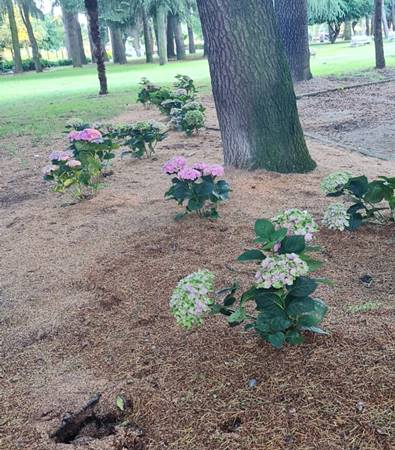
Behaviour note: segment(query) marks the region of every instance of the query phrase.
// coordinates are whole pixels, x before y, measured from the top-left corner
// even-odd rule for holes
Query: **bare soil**
[[[219,286],[236,278],[247,283],[247,276],[225,268],[243,269],[234,260],[252,240],[254,219],[269,216],[286,207],[306,208],[319,219],[328,201],[319,192],[320,178],[333,170],[344,169],[373,176],[395,173],[395,161],[385,161],[310,140],[308,146],[319,167],[308,175],[285,175],[228,169],[226,176],[233,188],[231,200],[220,208],[221,218],[215,223],[190,216],[180,223],[173,220],[178,207],[162,198],[170,180],[159,171],[162,164],[176,153],[194,160],[221,162],[220,133],[210,129],[190,138],[174,132],[158,146],[156,161],[115,160],[112,174],[94,199],[69,206],[42,181],[40,171],[51,148],[31,148],[27,140],[19,140],[20,149],[15,155],[1,154],[0,201],[0,323],[1,360],[0,371],[0,449],[70,449],[76,444],[55,443],[48,435],[58,427],[64,413],[77,411],[97,392],[102,393],[102,414],[114,414],[116,395],[123,394],[130,404],[126,415],[144,434],[118,429],[106,436],[84,434],[85,449],[259,450],[268,449],[390,449],[395,447],[394,373],[395,227],[367,225],[355,233],[320,231],[317,239],[322,246],[321,259],[326,262],[319,274],[335,281],[334,287],[321,287],[319,294],[331,307],[323,326],[332,333],[325,337],[309,337],[303,346],[274,350],[252,334],[229,328],[221,318],[210,318],[203,329],[187,333],[178,328],[168,310],[168,299],[178,279],[204,266],[217,273]],[[353,110],[354,93],[349,101],[333,93],[324,102],[317,97],[299,101],[304,127],[334,139],[332,131],[324,132],[324,110],[329,128],[337,111]],[[384,120],[388,112],[384,97],[391,96],[390,85],[380,87],[381,103],[369,89],[362,94],[371,122],[360,122],[361,143],[369,125]],[[146,118],[164,119],[155,111],[135,106],[113,121],[123,122]],[[358,313],[350,307],[374,301],[378,309]],[[217,127],[211,98],[206,97],[210,126]],[[374,280],[368,288],[359,279],[368,273]],[[66,143],[59,138],[53,148],[62,148]],[[343,142],[349,130],[335,138]],[[251,378],[257,381],[255,389],[248,386]]]

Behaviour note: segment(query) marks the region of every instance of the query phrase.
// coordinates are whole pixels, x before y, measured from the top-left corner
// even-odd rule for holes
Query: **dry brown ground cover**
[[[354,233],[320,232],[317,239],[322,245],[321,259],[326,262],[320,274],[335,281],[334,287],[321,287],[320,294],[331,307],[323,326],[331,332],[330,336],[309,338],[303,346],[275,350],[241,329],[230,329],[221,318],[210,318],[203,329],[187,333],[179,329],[168,311],[168,298],[178,279],[203,266],[217,272],[219,285],[237,278],[246,283],[248,276],[229,271],[225,266],[242,269],[234,260],[244,247],[251,243],[253,221],[288,207],[306,208],[319,218],[327,202],[319,192],[320,177],[337,168],[370,175],[395,174],[395,162],[387,162],[312,141],[308,143],[319,168],[309,175],[282,175],[271,173],[227,170],[227,177],[233,188],[231,200],[220,209],[221,219],[214,223],[190,217],[180,223],[173,220],[177,207],[162,198],[170,180],[160,173],[160,166],[176,152],[195,160],[221,161],[220,135],[208,130],[190,139],[174,132],[159,147],[157,161],[115,160],[114,173],[94,199],[75,205],[62,207],[64,200],[51,192],[40,178],[40,169],[45,163],[49,148],[31,149],[28,142],[21,140],[18,154],[1,156],[0,225],[0,340],[1,344],[0,393],[0,449],[68,449],[74,446],[54,443],[48,436],[65,412],[78,410],[95,392],[102,392],[101,410],[113,412],[116,395],[122,393],[129,401],[128,417],[144,430],[144,436],[121,439],[120,433],[93,441],[84,448],[97,449],[251,450],[270,449],[390,449],[395,447],[394,372],[395,235],[393,226],[367,226]],[[116,120],[121,122],[159,116],[155,111],[134,107]],[[352,307],[375,301],[377,309],[359,313]],[[210,127],[216,125],[211,102],[207,97]],[[368,289],[359,278],[368,273],[374,280]],[[248,386],[251,379],[258,380],[255,389]],[[65,142],[60,140],[53,145],[60,149]]]

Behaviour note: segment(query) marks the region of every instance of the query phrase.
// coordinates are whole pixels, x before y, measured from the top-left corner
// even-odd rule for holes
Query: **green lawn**
[[[66,120],[71,117],[79,117],[87,121],[107,119],[123,111],[127,105],[135,102],[139,80],[144,76],[158,83],[169,84],[177,73],[187,74],[194,78],[201,91],[208,91],[210,87],[209,74],[207,61],[202,59],[182,62],[174,62],[162,67],[156,64],[148,65],[138,61],[124,66],[107,65],[107,69],[110,95],[103,97],[97,96],[98,86],[95,66],[89,66],[81,69],[61,68],[40,74],[30,73],[14,76],[0,76],[0,137],[30,136],[33,144],[45,144],[50,142],[50,136],[61,131]],[[312,69],[315,76],[341,75],[346,73],[363,71],[373,67],[374,61],[374,45],[353,48],[348,44],[339,43],[334,45],[320,44],[312,46],[316,54],[312,58]],[[395,67],[395,42],[386,44],[387,65]]]

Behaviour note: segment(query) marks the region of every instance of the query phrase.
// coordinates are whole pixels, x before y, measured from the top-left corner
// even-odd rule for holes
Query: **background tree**
[[[103,51],[101,42],[100,31],[99,17],[98,4],[97,0],[84,0],[86,11],[89,19],[91,34],[94,46],[97,69],[100,87],[99,94],[104,95],[108,94],[106,71]]]
[[[310,57],[308,27],[308,19],[307,0],[275,0],[275,5],[276,17],[279,29],[292,77],[296,81],[300,81],[307,80],[312,78],[310,67]]]
[[[10,29],[12,44],[12,50],[14,66],[14,72],[19,73],[23,71],[22,61],[18,31],[15,15],[13,0],[3,0],[5,3],[6,13],[7,11],[9,25]]]
[[[44,18],[41,10],[38,8],[33,0],[18,0],[18,4],[20,12],[21,17],[26,28],[32,50],[32,58],[35,66],[36,72],[42,72],[43,70],[42,65],[40,61],[40,55],[37,40],[33,28],[31,20],[31,15],[42,20]]]
[[[213,92],[222,137],[225,164],[243,168],[260,168],[280,172],[306,172],[314,169],[315,165],[308,152],[299,120],[291,77],[278,33],[273,5],[272,1],[251,0],[247,2],[241,2],[237,0],[197,0],[209,61]]]
[[[383,0],[375,0],[374,21],[374,33],[375,47],[376,69],[384,69],[386,64],[385,61],[383,42],[382,22],[383,4]]]
[[[84,5],[78,0],[61,0],[62,19],[63,21],[65,33],[65,42],[69,58],[72,59],[74,67],[82,67],[82,65],[86,63],[86,58],[84,50],[81,28],[78,19],[78,10],[79,12]]]

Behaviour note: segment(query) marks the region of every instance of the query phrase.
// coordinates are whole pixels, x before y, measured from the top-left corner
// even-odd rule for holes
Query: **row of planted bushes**
[[[40,59],[43,68],[47,68],[64,66],[68,66],[72,65],[72,59],[63,59],[52,61],[45,59]],[[12,60],[0,60],[0,74],[1,72],[5,73],[14,70],[14,64]],[[31,58],[22,60],[22,66],[24,71],[31,71],[35,70],[34,62]]]

